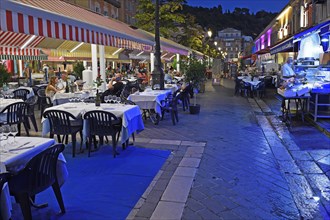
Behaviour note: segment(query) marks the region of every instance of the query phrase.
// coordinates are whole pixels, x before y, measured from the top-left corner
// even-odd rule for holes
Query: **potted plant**
[[[84,65],[82,64],[84,63],[79,61],[75,63],[73,69],[74,72],[79,79],[82,79],[82,73],[85,69]]]
[[[4,87],[2,86],[9,81],[10,76],[7,70],[5,65],[1,63],[0,64],[0,87]]]
[[[202,92],[204,91],[206,78],[205,76],[206,62],[202,62],[195,58],[195,56],[193,55],[184,66],[183,71],[184,69],[185,77],[185,82],[190,84],[191,88],[194,94],[193,96],[194,98],[193,104],[190,105],[189,108],[191,114],[198,114],[200,110],[200,105],[196,103],[196,99],[197,93]]]

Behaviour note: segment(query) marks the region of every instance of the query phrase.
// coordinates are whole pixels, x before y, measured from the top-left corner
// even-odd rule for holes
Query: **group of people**
[[[52,97],[56,94],[55,93],[61,92],[65,92],[67,86],[67,78],[68,78],[67,74],[63,73],[62,72],[60,80],[57,76],[52,76],[50,79],[45,91],[47,97]]]

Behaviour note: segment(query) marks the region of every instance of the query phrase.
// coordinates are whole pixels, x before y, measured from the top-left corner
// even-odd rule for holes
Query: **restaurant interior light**
[[[112,55],[116,55],[122,48],[120,48],[116,50]]]
[[[32,35],[21,47],[20,49],[23,49],[27,47],[36,37],[36,35]]]
[[[135,56],[139,56],[142,55],[144,51],[142,51],[140,52]]]
[[[71,48],[70,53],[74,52],[76,50],[81,46],[83,45],[83,42],[80,43],[72,49]]]
[[[328,42],[330,40],[327,38],[323,38],[322,37],[321,42]]]

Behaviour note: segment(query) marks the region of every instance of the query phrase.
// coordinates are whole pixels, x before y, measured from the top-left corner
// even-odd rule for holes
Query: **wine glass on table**
[[[5,136],[6,144],[4,144],[3,149],[4,147],[4,152],[6,152],[6,147],[9,143],[8,144],[8,139],[11,132],[10,127],[10,125],[6,124],[7,125],[3,125],[3,135]]]
[[[108,103],[110,101],[109,96],[105,96],[104,99],[105,102]]]
[[[11,134],[12,134],[14,138],[13,143],[17,142],[16,141],[15,138],[18,133],[18,128],[17,124],[13,124],[10,126]]]

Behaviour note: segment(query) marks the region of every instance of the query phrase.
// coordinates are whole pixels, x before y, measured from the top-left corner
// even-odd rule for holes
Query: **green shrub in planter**
[[[2,87],[4,83],[7,83],[9,81],[10,77],[10,76],[5,65],[1,63],[0,64],[0,87]]]

